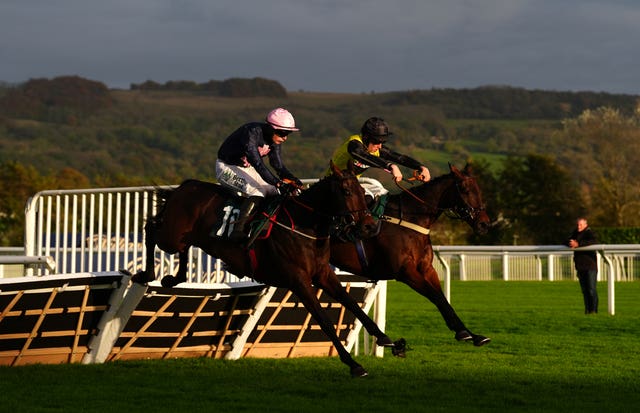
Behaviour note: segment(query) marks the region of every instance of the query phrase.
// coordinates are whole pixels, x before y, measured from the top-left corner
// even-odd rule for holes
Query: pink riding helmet
[[[266,121],[276,129],[282,130],[293,131],[299,131],[299,129],[295,127],[295,121],[291,113],[285,109],[281,108],[277,108],[268,113]]]

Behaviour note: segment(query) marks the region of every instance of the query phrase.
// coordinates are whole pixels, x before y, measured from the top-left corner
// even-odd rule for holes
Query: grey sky
[[[0,81],[19,82],[38,77],[77,75],[106,83],[110,87],[128,88],[130,84],[146,81],[192,80],[197,82],[259,76],[279,81],[288,90],[339,92],[360,92],[506,85],[549,90],[585,90],[640,94],[640,0],[344,0],[0,0]]]

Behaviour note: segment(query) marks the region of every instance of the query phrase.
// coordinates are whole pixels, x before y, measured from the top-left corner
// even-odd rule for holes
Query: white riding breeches
[[[381,182],[371,178],[367,178],[360,181],[360,183],[364,190],[366,195],[371,196],[374,200],[378,196],[384,195],[388,193],[388,190],[382,186]]]
[[[219,183],[229,188],[240,192],[245,196],[258,196],[263,197],[273,195],[277,195],[278,191],[276,187],[266,182],[252,166],[244,167],[233,165],[229,165],[218,159],[216,162],[216,176]]]

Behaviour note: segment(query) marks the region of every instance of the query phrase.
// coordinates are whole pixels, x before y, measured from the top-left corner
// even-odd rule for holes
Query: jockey
[[[243,240],[247,236],[244,231],[244,226],[259,202],[264,196],[275,195],[285,192],[288,185],[282,179],[288,179],[294,181],[297,186],[302,186],[302,182],[285,167],[281,157],[281,144],[287,140],[287,136],[292,132],[300,131],[295,126],[295,120],[290,112],[282,108],[277,108],[268,113],[265,122],[250,122],[240,127],[227,137],[218,150],[216,165],[216,176],[219,183],[235,191],[239,191],[244,198],[238,218],[229,237],[234,240]],[[267,167],[263,158],[268,157],[270,166],[276,171],[277,176]]]
[[[363,124],[360,135],[351,135],[341,146],[337,148],[332,157],[334,164],[341,169],[346,169],[349,160],[353,160],[356,174],[359,176],[370,167],[383,169],[391,173],[395,182],[400,182],[404,178],[398,166],[398,164],[417,171],[419,180],[427,182],[430,178],[430,172],[426,167],[416,160],[410,157],[393,151],[384,145],[386,141],[393,133],[389,132],[387,124],[381,117],[371,117]],[[362,184],[366,193],[374,199],[377,195],[385,195],[388,191],[380,185],[370,184]]]

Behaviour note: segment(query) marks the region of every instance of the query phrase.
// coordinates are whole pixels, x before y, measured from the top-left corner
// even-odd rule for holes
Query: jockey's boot
[[[245,241],[248,235],[245,231],[245,227],[248,221],[255,211],[261,197],[251,196],[250,197],[244,198],[240,207],[238,218],[234,224],[233,230],[229,236],[230,240],[235,241]]]

